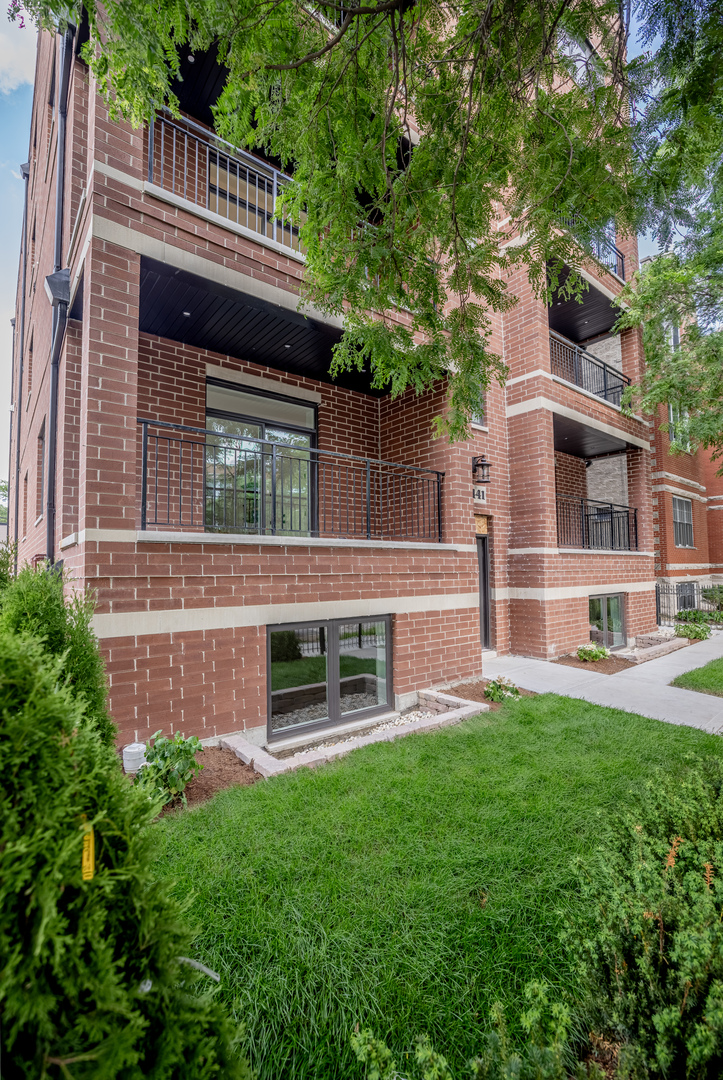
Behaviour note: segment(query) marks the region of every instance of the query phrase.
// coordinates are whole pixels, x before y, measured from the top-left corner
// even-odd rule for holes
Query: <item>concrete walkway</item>
[[[545,661],[513,656],[503,656],[483,662],[485,678],[504,676],[522,688],[541,693],[550,692],[636,713],[658,720],[697,728],[715,734],[723,734],[723,698],[682,689],[668,685],[677,676],[723,656],[723,632],[714,633],[711,638],[654,660],[631,666],[628,670],[612,675],[596,673],[592,664],[589,671]]]

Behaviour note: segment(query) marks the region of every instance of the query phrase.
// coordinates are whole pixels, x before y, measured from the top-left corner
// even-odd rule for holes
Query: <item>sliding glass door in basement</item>
[[[393,701],[391,681],[392,665],[390,616],[286,625],[267,628],[267,664],[268,738],[278,739],[300,732],[373,717],[389,710]]]

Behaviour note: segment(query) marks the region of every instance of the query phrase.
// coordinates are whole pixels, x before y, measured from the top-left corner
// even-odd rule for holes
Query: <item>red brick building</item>
[[[677,608],[694,605],[696,584],[701,586],[723,584],[723,478],[716,475],[721,462],[712,462],[708,451],[688,449],[679,431],[676,439],[675,416],[672,409],[661,408],[656,416],[653,435],[653,511],[657,578],[664,593],[669,594],[667,606],[669,615],[673,610],[673,589]]]
[[[61,560],[76,587],[91,586],[98,594],[96,628],[108,661],[111,707],[124,741],[162,729],[209,737],[252,728],[258,740],[340,721],[354,723],[415,701],[416,690],[481,674],[486,649],[552,658],[595,636],[616,646],[655,625],[650,424],[623,416],[618,403],[626,381],[638,379],[642,358],[639,334],[610,335],[615,316],[611,301],[637,263],[635,242],[601,244],[583,304],[557,299],[550,308],[533,295],[522,270],[509,283],[521,300],[512,313],[494,320],[492,346],[510,366],[507,386],[492,388],[469,441],[452,445],[432,438],[431,421],[445,406],[445,385],[419,398],[374,392],[360,372],[332,381],[327,369],[342,328],[314,310],[298,311],[298,288],[305,263],[295,229],[270,217],[283,178],[271,164],[220,142],[210,130],[210,109],[222,77],[210,57],[184,58],[180,123],[162,115],[142,131],[111,120],[78,53],[78,35],[39,37],[15,332],[10,533],[18,539],[20,561]],[[491,464],[491,483],[473,488],[472,459],[484,455]]]

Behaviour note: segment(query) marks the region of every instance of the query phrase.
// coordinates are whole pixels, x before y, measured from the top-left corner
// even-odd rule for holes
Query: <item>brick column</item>
[[[638,550],[652,553],[654,544],[652,510],[652,492],[651,457],[650,452],[640,448],[628,447],[627,454],[628,497],[630,508],[637,508]]]
[[[94,238],[86,259],[84,286],[84,324],[82,370],[80,483],[79,528],[132,529],[136,527],[136,497],[139,436],[137,421],[139,291],[140,257],[135,253]]]
[[[620,335],[622,370],[625,375],[629,377],[634,384],[639,384],[642,378],[644,370],[644,354],[641,329],[633,328],[623,331]]]

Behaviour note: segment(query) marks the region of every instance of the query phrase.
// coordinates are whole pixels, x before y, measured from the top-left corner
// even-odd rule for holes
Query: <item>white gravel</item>
[[[367,735],[391,729],[410,725],[434,715],[432,711],[424,709],[417,709],[409,711],[393,720],[386,721],[364,731],[363,735]],[[315,745],[309,749],[318,750],[326,750],[355,740],[362,734],[358,732],[348,737],[334,739]],[[302,756],[306,751],[300,751],[292,757]]]

